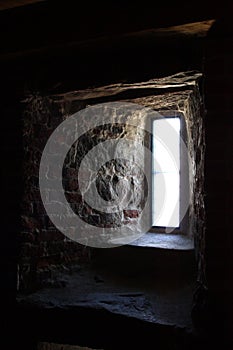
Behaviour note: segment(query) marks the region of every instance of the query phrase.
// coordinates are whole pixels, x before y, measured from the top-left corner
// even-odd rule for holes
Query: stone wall
[[[187,145],[192,163],[192,169],[191,176],[193,176],[190,182],[192,186],[191,192],[192,196],[192,201],[189,213],[189,225],[190,235],[194,237],[195,250],[197,265],[197,280],[202,284],[206,285],[205,266],[205,232],[206,226],[205,222],[204,191],[204,171],[205,149],[205,127],[204,118],[205,114],[203,101],[200,95],[198,84],[192,88],[182,91],[168,92],[164,94],[133,99],[133,102],[147,106],[159,111],[168,110],[176,110],[184,114],[187,128],[187,137],[189,141]]]
[[[192,175],[193,179],[192,190],[193,197],[190,213],[190,230],[195,239],[196,255],[198,263],[198,279],[204,281],[205,270],[203,254],[204,248],[203,162],[205,145],[203,135],[203,118],[202,103],[199,91],[199,85],[200,73],[188,72],[169,77],[138,84],[119,84],[60,95],[44,97],[38,95],[30,96],[25,100],[24,127],[24,193],[22,201],[22,231],[20,235],[21,246],[19,264],[19,289],[28,290],[38,288],[51,278],[54,269],[90,261],[90,248],[68,239],[55,228],[45,211],[41,199],[39,189],[39,166],[42,152],[49,137],[57,126],[74,113],[88,106],[103,102],[115,101],[128,102],[153,109],[157,111],[175,110],[183,113],[187,124],[188,140],[188,146],[192,162]],[[67,154],[63,169],[63,184],[67,200],[74,212],[78,213],[81,218],[96,227],[118,226],[125,222],[132,222],[134,226],[139,221],[143,205],[143,196],[146,190],[144,177],[140,170],[134,168],[134,176],[128,176],[129,170],[132,174],[131,165],[126,161],[120,161],[107,162],[99,172],[96,183],[99,191],[105,200],[112,200],[114,187],[118,182],[120,177],[128,180],[134,186],[133,193],[140,193],[142,199],[133,203],[122,211],[120,215],[101,215],[83,202],[79,192],[77,181],[78,165],[83,157],[93,146],[109,138],[122,139],[131,133],[135,137],[143,144],[145,144],[145,135],[139,133],[137,127],[130,128],[123,125],[110,125],[103,129],[91,128],[84,138],[80,139],[75,143]],[[52,181],[58,174],[47,173]]]
[[[42,152],[49,137],[54,130],[63,120],[63,116],[59,110],[57,105],[49,98],[44,98],[40,96],[31,96],[26,102],[26,106],[24,114],[24,130],[23,137],[24,159],[23,168],[24,186],[22,202],[21,206],[22,210],[22,231],[19,238],[20,244],[19,269],[19,288],[23,290],[30,290],[40,287],[44,282],[52,277],[53,269],[58,267],[63,268],[63,264],[75,263],[88,260],[89,256],[89,251],[84,246],[80,246],[66,239],[64,235],[53,225],[49,219],[42,202],[39,189],[39,168]],[[52,180],[57,174],[48,174]]]

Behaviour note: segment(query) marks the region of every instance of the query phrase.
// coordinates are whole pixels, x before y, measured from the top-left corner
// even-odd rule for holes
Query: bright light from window
[[[164,227],[179,227],[180,197],[180,118],[175,117],[173,118],[166,118],[155,120],[153,122],[153,138],[152,145],[153,149],[152,174],[152,218],[153,226]]]

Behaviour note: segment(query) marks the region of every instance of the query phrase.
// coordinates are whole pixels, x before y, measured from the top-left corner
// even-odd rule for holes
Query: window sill
[[[155,233],[151,233],[149,232],[144,235],[138,239],[127,245],[132,246],[142,247],[155,248],[167,249],[176,250],[193,250],[194,248],[194,243],[192,238],[179,234],[175,234]]]

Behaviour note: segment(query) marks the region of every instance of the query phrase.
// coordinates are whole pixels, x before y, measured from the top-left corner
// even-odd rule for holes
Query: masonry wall
[[[63,115],[56,105],[50,99],[39,96],[32,96],[26,102],[24,111],[23,130],[23,164],[22,168],[23,176],[23,190],[21,206],[21,226],[19,254],[18,289],[30,291],[49,283],[52,278],[53,268],[64,268],[64,265],[72,263],[75,264],[89,260],[89,250],[82,246],[65,239],[65,237],[53,224],[49,219],[42,202],[39,187],[39,169],[41,157],[44,148],[49,137],[57,126],[63,121]],[[52,181],[56,177],[56,174],[48,174]]]
[[[97,103],[106,99],[120,100],[115,92],[119,87],[112,85],[112,98],[107,88],[69,93],[59,96],[44,97],[37,95],[28,97],[25,102],[23,133],[24,162],[23,167],[24,182],[22,204],[22,229],[20,235],[19,282],[20,290],[33,290],[49,284],[53,277],[53,271],[58,268],[62,269],[73,264],[81,264],[90,262],[91,256],[91,249],[72,240],[63,235],[50,220],[41,200],[39,188],[39,168],[42,152],[49,137],[57,126],[72,114],[88,105]],[[144,174],[139,168],[127,161],[117,160],[104,165],[99,177],[99,190],[105,200],[112,200],[111,186],[120,178],[130,183],[130,189],[133,200],[121,211],[114,214],[103,214],[92,208],[84,201],[79,190],[78,178],[80,162],[93,147],[108,139],[121,140],[128,137],[145,146],[146,135],[136,127],[115,124],[102,128],[91,128],[70,150],[67,154],[63,170],[63,181],[66,197],[73,211],[84,221],[96,228],[118,227],[125,224],[133,231],[139,230],[148,190]],[[190,208],[190,235],[194,236],[197,262],[197,280],[203,281],[205,270],[203,253],[204,249],[204,237],[203,174],[203,159],[205,144],[203,137],[202,103],[197,82],[200,74],[184,73],[167,79],[167,81],[154,80],[143,90],[147,97],[129,98],[130,86],[125,85],[125,91],[121,98],[121,103],[126,104],[130,102],[139,105],[161,111],[176,110],[184,114],[186,121],[189,142],[187,146],[192,160],[191,173],[193,180],[191,191],[192,195],[192,202]],[[159,94],[155,93],[157,85],[167,84],[169,82],[175,86],[169,91]],[[47,169],[47,175],[52,182],[58,176]],[[87,181],[87,173],[81,174],[81,180]],[[143,126],[143,118],[139,116],[140,125]],[[52,197],[52,192],[48,190],[48,197]],[[84,231],[84,243],[88,233]],[[111,179],[107,178],[108,173],[112,173]],[[93,125],[93,120],[89,120],[90,126]],[[179,92],[181,83],[184,87]],[[123,158],[125,149],[121,153]],[[76,227],[77,232],[82,229]],[[140,89],[135,95],[140,94]],[[78,232],[79,238],[82,233]]]
[[[55,11],[52,4],[52,12],[45,11],[39,14],[36,9],[32,15],[25,9],[23,17],[12,15],[12,11],[3,11],[1,17],[3,40],[1,55],[1,115],[5,125],[2,130],[3,150],[3,187],[2,191],[3,215],[1,255],[3,263],[2,287],[5,292],[4,303],[14,306],[14,300],[16,280],[16,265],[19,254],[20,258],[21,287],[26,289],[38,287],[45,277],[51,276],[51,269],[62,256],[60,248],[66,245],[62,236],[52,227],[45,225],[44,229],[48,235],[46,239],[36,238],[37,226],[26,220],[25,230],[19,229],[19,204],[21,200],[21,188],[22,174],[21,131],[22,101],[28,91],[40,91],[43,96],[52,92],[73,90],[79,84],[80,88],[94,85],[94,83],[104,84],[129,78],[133,81],[149,79],[151,75],[160,76],[173,73],[184,69],[204,69],[205,89],[205,101],[207,112],[205,127],[207,147],[205,160],[206,164],[205,181],[205,204],[207,211],[206,223],[207,229],[205,256],[202,249],[202,261],[207,263],[205,282],[209,289],[209,295],[206,299],[207,290],[202,288],[197,296],[196,321],[200,328],[209,328],[208,339],[212,339],[215,345],[217,337],[221,342],[232,339],[231,322],[233,313],[232,308],[232,263],[233,259],[231,219],[232,215],[232,178],[232,64],[232,8],[226,9],[227,16],[223,16],[226,1],[215,7],[213,3],[206,5],[193,3],[191,12],[189,3],[180,8],[174,5],[175,10],[168,13],[165,5],[152,12],[144,6],[144,12],[149,14],[151,21],[141,21],[141,6],[137,17],[130,17],[141,28],[157,25],[164,26],[206,18],[223,18],[209,35],[205,55],[205,64],[203,68],[202,43],[184,42],[177,38],[172,45],[165,40],[158,48],[157,44],[148,40],[148,44],[139,52],[138,48],[142,44],[141,40],[136,40],[132,58],[132,49],[127,45],[126,55],[118,53],[126,52],[120,48],[112,48],[110,56],[111,38],[106,40],[110,43],[106,50],[99,49],[97,44],[83,53],[83,48],[74,50],[73,46],[68,50],[68,45],[45,51],[41,47],[41,42],[51,46],[61,33],[62,41],[77,39],[77,31],[82,28],[80,36],[87,34],[90,22],[85,19],[90,19],[88,10],[83,18],[86,27],[76,25],[76,14],[73,10],[75,21],[70,21],[70,10],[65,17],[62,6],[59,17],[49,15]],[[80,262],[89,258],[89,253],[78,246],[77,249],[67,248],[68,261]],[[12,339],[12,324],[14,320],[14,312],[6,311],[6,334]],[[37,207],[23,203],[27,208],[22,212],[32,219]],[[123,27],[117,16],[116,25],[112,25],[114,33]],[[57,26],[51,23],[52,18],[63,25],[57,33]],[[41,251],[50,251],[40,255],[38,247],[41,240]],[[126,27],[131,30],[127,16],[125,16]],[[36,33],[33,41],[27,31]],[[40,25],[47,14],[46,25]],[[35,100],[41,101],[41,96],[34,95]],[[67,101],[67,110],[74,105]],[[27,48],[34,48],[33,53],[27,52]],[[102,19],[93,12],[93,18]],[[71,30],[64,24],[66,18],[66,24],[71,24]],[[97,25],[91,24],[95,33]],[[204,240],[200,240],[201,247],[204,247]],[[37,179],[31,180],[33,184],[37,184]],[[41,217],[45,214],[41,208]],[[56,242],[59,249],[55,250]],[[12,52],[13,46],[17,52]],[[38,170],[38,163],[34,167]],[[51,37],[50,30],[54,31]]]
[[[20,118],[17,118],[21,114],[20,104],[15,98],[15,96],[10,94],[6,88],[5,94],[2,95],[2,102],[0,107],[0,111],[2,118],[2,133],[1,137],[2,155],[2,159],[3,163],[1,169],[1,199],[2,203],[1,210],[2,238],[1,251],[2,273],[2,277],[4,281],[2,285],[2,291],[4,295],[4,300],[11,305],[15,301],[17,275],[18,245],[18,233],[20,230],[20,210],[19,205],[22,193],[21,180],[21,161],[22,157],[21,126]],[[17,119],[12,123],[12,118],[16,118]]]

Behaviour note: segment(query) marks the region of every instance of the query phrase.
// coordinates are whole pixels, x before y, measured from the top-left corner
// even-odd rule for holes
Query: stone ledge
[[[120,96],[122,97],[123,93],[129,94],[129,91],[133,91],[135,98],[138,91],[147,91],[147,94],[153,93],[154,96],[158,90],[162,93],[169,91],[193,90],[198,83],[202,76],[202,73],[195,71],[187,71],[183,72],[177,73],[173,75],[147,81],[136,83],[118,83],[105,86],[97,87],[89,89],[81,90],[74,91],[63,94],[54,95],[50,96],[56,103],[60,103],[66,101],[92,101],[94,100],[96,104],[99,99],[105,98],[107,101],[107,97]]]
[[[156,233],[147,233],[140,238],[129,244],[127,245],[141,247],[169,249],[178,250],[193,250],[194,248],[194,243],[193,239],[184,235],[180,234],[176,234]]]

